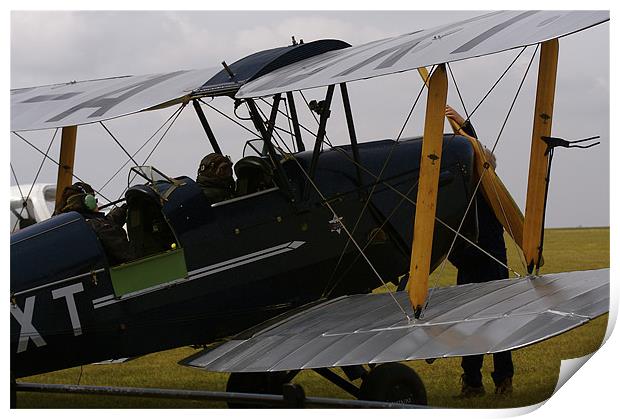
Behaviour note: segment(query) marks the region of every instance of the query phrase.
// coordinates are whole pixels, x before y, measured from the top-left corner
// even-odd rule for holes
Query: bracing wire
[[[12,163],[10,163],[10,168],[18,189],[22,202],[22,208],[21,208],[15,223],[12,228],[10,232],[14,232],[16,228],[19,224],[21,218],[20,218],[24,208],[27,204],[27,200],[24,197],[23,193],[21,189],[20,183],[18,179]]]
[[[499,142],[502,133],[506,125],[510,115],[511,114],[517,99],[523,86],[537,52],[540,45],[537,45],[525,71],[524,75],[520,83],[514,98],[512,102],[506,117],[503,123],[497,138],[492,148],[491,153],[494,152]],[[510,231],[511,237],[514,237],[512,227],[506,214],[503,205],[501,204],[501,200],[498,200],[502,213]],[[517,248],[517,254],[519,255],[519,259],[525,272],[527,272],[527,266],[525,258],[523,254]],[[497,197],[499,194],[494,185],[494,191]],[[516,247],[516,243],[513,245]]]
[[[391,190],[403,199],[414,206],[416,206],[416,202],[411,198],[388,183],[381,179],[367,168],[363,165],[357,162],[344,150],[339,147],[336,147],[331,144],[326,142],[332,149],[340,153],[350,162],[355,165],[372,178],[373,178],[376,183],[384,186]],[[453,233],[458,237],[477,249],[498,263],[501,264],[511,271],[517,276],[521,275],[504,264],[498,259],[467,237],[462,234],[447,223],[436,216],[435,217],[435,221]],[[311,133],[313,132],[304,127],[303,127],[307,132]],[[286,132],[286,130],[276,127],[282,131]],[[262,117],[265,117],[264,112]]]
[[[494,152],[497,146],[501,136],[509,118],[518,97],[523,86],[530,69],[539,47],[538,43],[531,57],[522,79],[520,83],[514,98],[510,106],[497,137],[491,150],[491,152]]]
[[[13,131],[11,132],[27,144],[44,156],[47,159],[51,161],[55,164],[60,167],[60,163],[42,151],[36,146],[29,141],[24,137],[17,132]],[[98,190],[94,189],[96,193],[108,202],[113,202],[104,195]],[[74,178],[81,182],[87,183],[82,179],[73,172],[73,178]]]
[[[388,155],[384,161],[377,179],[381,179],[391,159],[393,153],[414,111],[423,92],[424,84],[423,84],[416,97],[404,121],[395,141],[390,148]],[[378,183],[375,183],[372,188],[357,218],[352,231],[355,233],[367,209],[376,190]],[[332,282],[348,248],[350,242],[347,241],[334,268],[330,279],[328,283]]]
[[[420,318],[423,318],[425,313],[426,309],[430,303],[431,299],[436,288],[438,278],[441,277],[446,265],[447,267],[448,258],[452,252],[458,236],[456,234],[452,241],[446,256],[444,260],[442,261],[439,272],[436,276],[436,278],[429,292],[425,303],[420,315]],[[486,174],[486,169],[480,176],[472,194],[462,218],[457,229],[457,232],[460,232],[465,220],[468,213],[472,205],[476,198],[476,195],[481,184],[483,176]],[[510,269],[507,265],[503,263],[501,263],[505,268]]]
[[[316,137],[317,133],[312,131],[301,123],[298,123],[299,127],[301,128],[308,133],[315,137]],[[293,135],[293,131],[287,131],[282,128],[278,127],[275,127],[281,131],[285,132],[288,134]],[[288,118],[290,118],[288,115],[283,112],[279,110],[278,111],[278,112]],[[261,101],[268,104],[268,102],[263,98],[261,98]],[[302,96],[303,98],[303,92],[300,92]],[[315,120],[316,122],[316,118],[315,116]],[[330,146],[332,145],[328,143]],[[306,103],[307,105],[307,100]]]
[[[114,135],[103,122],[104,121],[99,121],[100,124],[111,137],[115,142],[136,166],[138,166],[138,164],[134,158],[134,156],[129,153],[126,149],[118,140]]]
[[[183,109],[185,109],[186,105],[187,104],[182,104],[179,111],[175,116],[158,141],[152,149],[144,160],[143,159],[142,165],[144,165],[153,154],[166,136],[180,115]]]
[[[58,132],[58,128],[56,128],[45,153],[45,155],[40,164],[31,185],[29,190],[25,198],[22,193],[21,188],[18,183],[18,188],[22,199],[22,206],[19,212],[18,218],[11,231],[14,232],[21,218],[23,211],[26,207],[34,186],[37,181],[42,169],[51,148],[55,140],[56,136]],[[11,169],[15,178],[16,182],[18,182],[15,173],[12,164]]]
[[[527,46],[522,48],[520,52],[517,55],[500,76],[491,87],[488,91],[474,108],[469,116],[467,117],[466,122],[470,119],[484,102],[499,83],[512,67],[518,59],[525,51],[527,48]]]
[[[393,215],[397,212],[405,201],[405,197],[401,197],[399,202],[385,218],[380,225],[380,226],[374,229],[362,249],[364,252],[368,246],[372,243],[374,239],[381,229],[383,229],[391,219]],[[333,275],[331,279],[326,285],[326,290],[322,296],[329,297],[350,270],[357,262],[359,258],[359,253],[355,258],[343,272],[340,276],[340,278],[335,281],[332,281]],[[419,185],[417,180],[409,189],[405,194],[408,195]]]
[[[104,184],[99,190],[103,190],[131,161],[136,161],[132,159],[147,145],[147,144],[151,142],[154,137],[167,125],[169,121],[173,119],[177,113],[181,112],[182,107],[175,109],[174,111],[152,135],[132,154],[131,159],[129,159],[122,165],[117,170]]]
[[[205,102],[201,99],[197,99],[202,103],[204,104],[208,107],[215,111],[219,114],[235,124],[252,134],[254,136],[258,138],[261,136],[245,126],[232,118],[210,104]]]
[[[450,63],[447,63],[446,65],[449,71],[449,73],[452,79],[455,86],[456,91],[462,106],[466,116],[466,120],[469,120],[470,118],[468,111],[461,93],[450,65]]]
[[[380,281],[394,302],[405,316],[408,322],[412,320],[405,310],[395,297],[393,292],[387,285],[372,263],[368,258],[351,233],[342,221],[338,221],[340,225],[347,235],[349,240],[351,241],[362,256],[373,272],[374,274]],[[309,182],[319,195],[325,204],[335,217],[335,219],[339,219],[338,215],[309,175],[295,157],[293,155],[293,159]]]
[[[399,142],[404,131],[415,109],[424,89],[425,84],[423,84],[417,95],[409,111],[393,144],[392,145],[379,173],[378,177],[380,180],[391,159],[396,146]],[[370,203],[372,197],[376,191],[377,183],[375,183],[372,188],[357,219],[352,231],[355,233],[360,222]],[[349,244],[348,240],[345,245],[338,261],[332,273],[331,281],[335,275],[345,254]],[[431,70],[432,73],[434,67]]]
[[[491,92],[508,71],[512,66],[518,57],[523,53],[523,49],[511,64],[508,69],[507,68],[490,90],[482,99],[478,105],[476,107],[472,113],[473,116],[473,114],[479,107],[484,100],[488,97]],[[456,233],[455,239],[460,236],[467,240],[467,241],[471,243],[471,241],[464,237],[465,236],[460,235],[460,227],[462,226],[462,222],[461,221],[461,225],[458,230],[455,231],[455,230],[448,226],[450,229]],[[343,154],[348,155],[344,150],[340,150],[339,148],[335,147],[329,143],[329,139],[326,135],[326,143],[327,143],[333,148],[339,151],[343,151]],[[482,249],[479,249],[491,257],[499,263],[501,263],[502,262],[498,260],[491,255],[486,252]],[[404,198],[410,201],[412,200],[408,196],[404,196]],[[379,180],[380,182],[385,184],[385,183],[380,181],[380,176],[378,177],[372,176]],[[302,91],[302,96],[306,102],[307,105],[307,101],[304,96]],[[401,134],[399,134],[399,138],[402,133],[404,129],[403,127],[401,130]],[[358,250],[362,250],[359,247],[356,242],[355,243],[358,248]],[[352,234],[351,236],[347,229],[350,238],[353,239]],[[363,166],[359,165],[357,165],[361,167],[368,172]],[[314,183],[313,186],[316,189],[318,189]],[[337,215],[334,210],[334,214],[337,218]],[[510,270],[510,268],[505,265],[504,266]],[[312,115],[315,119],[316,122],[316,116]],[[471,206],[471,201],[468,207]],[[519,275],[516,271],[515,274]],[[477,186],[476,189],[477,190],[479,186]],[[399,190],[397,192],[400,194]],[[330,209],[333,211],[333,208]],[[307,130],[305,127],[303,128]],[[282,131],[286,131],[284,130],[282,129]],[[275,134],[278,135],[279,137],[279,134]],[[388,160],[389,162],[389,159],[385,159]],[[307,173],[306,176],[308,176]],[[473,243],[472,243],[472,244],[476,245]],[[480,248],[477,246],[476,246],[476,247]],[[360,253],[363,254],[363,252]]]
[[[347,152],[339,147],[332,146],[331,144],[327,144],[335,151],[343,155],[351,163],[355,165],[368,175],[373,178],[376,184],[380,184],[386,187],[406,201],[416,207],[416,203],[414,200],[385,181],[381,179],[362,164],[355,162]],[[511,270],[515,275],[520,276],[520,274],[506,266],[499,260],[479,246],[479,245],[463,235],[447,223],[436,216],[435,217],[435,221],[453,233],[457,235],[457,237],[465,241],[470,245],[476,248],[481,252],[487,255],[487,256]],[[282,129],[279,130],[287,132]]]
[[[441,219],[436,216],[434,220],[453,233],[457,235],[457,237],[462,239],[479,250],[480,251],[496,261],[501,264],[502,262],[486,251],[477,244],[459,232],[447,223]],[[358,165],[358,167],[370,176],[374,178],[376,182],[380,183],[388,188],[411,204],[417,207],[417,204],[414,200],[397,189],[391,185],[391,184],[381,180],[375,175],[365,167],[362,165]],[[345,152],[336,147],[335,146],[334,150],[341,151],[344,156],[348,156]],[[517,272],[513,271],[516,275],[520,275]],[[355,162],[351,160],[351,162],[355,164]],[[510,270],[512,269],[506,267]]]
[[[492,149],[491,152],[494,151],[500,139],[506,124],[511,114],[522,87],[528,74],[532,63],[538,49],[538,45],[532,55],[532,56],[517,90],[514,98],[501,127]],[[476,196],[478,190],[482,182],[482,178],[487,172],[489,166],[484,165],[484,169],[479,178],[464,215],[457,230],[459,233],[466,216]],[[432,287],[430,291],[421,315],[422,317],[431,300],[435,287]],[[447,263],[448,258],[446,257],[442,263],[438,277],[441,275]],[[448,254],[449,256],[453,248],[457,239],[456,235],[452,241]],[[505,263],[500,263],[505,267],[512,271]],[[481,105],[479,103],[476,109]],[[506,70],[502,75],[506,74]],[[520,274],[516,273],[520,278]],[[521,52],[522,52],[526,49],[524,48]],[[487,94],[485,98],[489,95]]]
[[[392,299],[406,318],[408,322],[412,322],[410,317],[402,306],[394,296],[393,293],[387,285],[372,263],[365,254],[351,233],[343,222],[339,221],[340,225],[347,235],[349,240],[354,244],[358,251],[375,275],[383,285]],[[287,151],[289,156],[297,165],[308,181],[316,191],[322,201],[327,207],[336,219],[340,219],[337,213],[331,205],[310,176],[299,162],[284,140],[280,136],[278,132],[274,130],[275,135],[280,139]],[[264,114],[260,108],[258,108],[263,118]],[[280,149],[280,151],[285,155],[284,150]]]
[[[146,157],[143,161],[139,166],[144,166],[148,160],[153,154],[164,139],[186,106],[186,102],[180,105],[179,111],[171,121],[169,125],[165,130],[160,138]],[[130,184],[134,179],[138,175],[134,173],[133,177],[129,180],[128,184],[119,196],[119,200],[123,196],[128,189]]]
[[[11,162],[10,164],[10,168],[15,181],[19,191],[21,199],[24,200],[24,196],[22,190],[21,191],[21,186],[13,166]]]

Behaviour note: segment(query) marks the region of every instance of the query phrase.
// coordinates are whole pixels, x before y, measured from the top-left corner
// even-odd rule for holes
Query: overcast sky
[[[10,82],[13,88],[131,74],[145,74],[197,68],[217,67],[222,60],[231,63],[255,51],[290,44],[291,36],[308,41],[324,38],[342,39],[353,45],[464,19],[484,12],[427,12],[403,11],[329,12],[319,11],[297,12],[146,12],[59,12],[13,11],[11,15]],[[546,226],[609,226],[609,84],[609,22],[597,27],[561,39],[553,135],[571,140],[600,134],[602,145],[588,150],[557,150],[554,159]],[[418,73],[414,71],[348,84],[358,136],[361,141],[396,137],[421,84]],[[498,172],[520,206],[524,209],[537,66],[535,61],[497,148]],[[212,151],[192,108],[188,106],[148,162],[173,176],[186,175],[194,177],[200,158]],[[127,158],[100,125],[96,124],[78,129],[76,174],[99,189]],[[480,139],[490,148],[495,141],[533,50],[529,48],[472,118]],[[516,55],[517,50],[454,63],[451,67],[468,111],[472,110]],[[117,119],[106,124],[130,152],[136,151],[174,111],[170,109]],[[250,134],[214,112],[207,109],[207,114],[224,152],[237,161]],[[42,157],[16,136],[11,135],[11,162],[21,183],[31,183]],[[349,142],[340,97],[336,94],[327,130],[331,142],[341,144]],[[107,197],[116,198],[128,181],[126,169],[102,191]],[[25,138],[46,150],[54,131],[24,132]],[[424,106],[420,103],[404,135],[421,135]],[[56,167],[47,162],[38,181],[55,183]],[[463,108],[452,83],[447,101],[463,114]],[[232,116],[232,100],[219,99],[211,103],[219,109]],[[324,88],[307,92],[308,99],[324,97]],[[56,139],[51,154],[57,159],[59,143]],[[311,137],[305,136],[306,145],[310,145]]]
[[[338,38],[355,45],[376,39],[405,33],[463,19],[484,12],[322,12],[95,12],[79,13],[57,12],[12,12],[5,18],[5,48],[10,51],[10,76],[6,79],[12,88],[130,74],[142,74],[217,66],[223,59],[230,63],[256,50],[289,44],[291,34],[308,41],[321,38]],[[602,145],[584,151],[559,149],[556,153],[546,226],[609,226],[610,180],[610,119],[609,22],[598,27],[561,39],[560,60],[552,135],[573,139],[600,134]],[[363,141],[395,137],[420,86],[416,71],[349,84],[358,135]],[[560,409],[566,418],[590,413],[593,405],[601,410],[614,407],[613,379],[617,374],[617,338],[608,342],[579,373],[579,380],[570,380],[552,400],[535,413],[549,416]],[[497,149],[498,172],[523,210],[531,135],[536,69],[534,65]],[[200,158],[211,151],[193,111],[190,107],[184,112],[150,161],[171,175],[194,175]],[[126,159],[123,154],[100,126],[79,127],[76,173],[100,188]],[[468,110],[472,110],[515,55],[515,51],[451,64]],[[472,118],[480,137],[487,146],[493,144],[529,58],[530,50]],[[107,124],[130,151],[136,150],[171,113],[170,109],[115,120]],[[42,156],[11,134],[10,159],[21,183],[32,182]],[[248,134],[212,111],[206,112],[225,152],[237,160]],[[347,143],[347,137],[336,94],[334,116],[328,124],[328,134],[334,143]],[[83,7],[119,8],[132,7],[130,3],[110,0],[101,5],[96,2],[62,2],[60,7],[67,10]],[[500,4],[491,3],[481,7],[479,2],[453,3],[443,1],[430,5],[436,7],[489,9]],[[102,192],[111,196],[119,195],[126,183],[126,169]],[[23,134],[43,150],[50,143],[52,131]],[[419,105],[406,135],[421,135],[423,106]],[[38,180],[53,183],[56,178],[56,167],[47,162]],[[284,3],[280,7],[339,7],[331,2]],[[166,2],[148,2],[149,7],[197,7],[184,1]],[[507,6],[513,8],[539,8],[542,3],[525,0]],[[452,85],[448,100],[462,113],[462,107]],[[381,1],[380,7],[418,7],[414,2],[394,6],[393,1]],[[611,5],[589,0],[580,6],[607,9]],[[216,106],[230,114],[231,103],[217,100]],[[545,7],[568,8],[564,2],[544,2]],[[612,286],[612,313],[617,313],[617,294]],[[23,1],[12,5],[14,10],[33,6]],[[309,98],[321,98],[323,90],[308,92]],[[39,3],[39,9],[49,9],[49,3]],[[51,153],[58,156],[57,139]],[[575,404],[574,400],[588,400],[594,402]],[[244,7],[236,2],[223,7]],[[8,109],[5,114],[8,132]]]

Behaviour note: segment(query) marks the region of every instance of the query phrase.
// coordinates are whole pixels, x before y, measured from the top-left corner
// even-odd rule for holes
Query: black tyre
[[[422,380],[414,370],[400,363],[386,363],[378,366],[371,370],[363,382],[360,389],[360,400],[381,401],[410,404],[427,405],[427,399],[426,391]]]
[[[260,372],[258,373],[231,373],[228,380],[226,390],[228,392],[245,393],[272,394],[281,395],[283,386],[287,381],[287,372],[280,372],[266,373]],[[266,408],[271,406],[264,404],[255,404],[232,402],[227,402],[229,408]]]

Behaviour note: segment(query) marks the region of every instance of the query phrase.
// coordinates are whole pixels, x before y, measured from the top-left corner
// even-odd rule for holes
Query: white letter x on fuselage
[[[11,304],[11,313],[20,325],[21,327],[19,341],[17,349],[17,353],[23,352],[27,349],[28,341],[31,339],[37,347],[45,346],[46,342],[37,331],[32,324],[33,313],[34,311],[35,296],[30,296],[25,301],[25,307],[23,313],[17,304]]]

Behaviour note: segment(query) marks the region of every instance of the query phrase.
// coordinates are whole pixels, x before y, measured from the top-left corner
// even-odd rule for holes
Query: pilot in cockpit
[[[196,182],[202,188],[204,193],[212,204],[218,202],[227,200],[235,197],[235,182],[233,176],[233,172],[232,168],[233,164],[230,158],[218,153],[211,153],[202,159],[198,170]]]
[[[112,210],[107,215],[99,211],[93,188],[89,185],[83,182],[78,182],[74,184],[66,187],[63,191],[61,198],[60,209],[55,212],[54,215],[75,211],[81,214],[97,235],[108,258],[110,265],[116,265],[127,262],[135,259],[133,251],[131,247],[125,230],[122,228],[126,221],[127,213],[127,205],[125,204]]]

